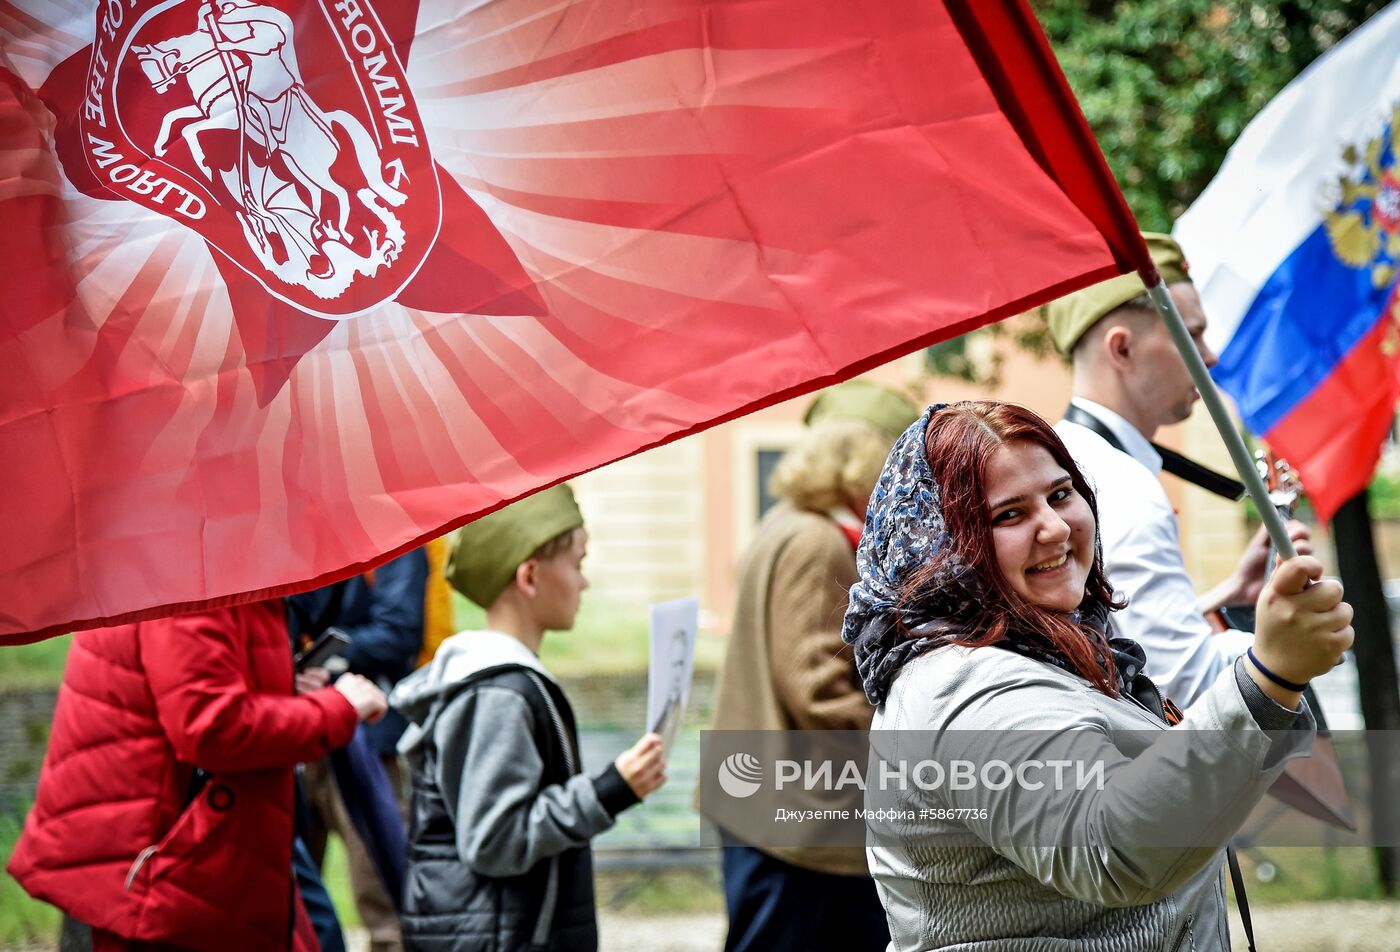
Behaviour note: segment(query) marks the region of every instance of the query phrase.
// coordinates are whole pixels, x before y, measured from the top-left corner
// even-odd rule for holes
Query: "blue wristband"
[[[1300,684],[1284,679],[1270,670],[1261,663],[1250,646],[1247,650],[1247,656],[1256,668],[1271,682],[1290,691],[1301,692],[1307,688],[1307,683]]]

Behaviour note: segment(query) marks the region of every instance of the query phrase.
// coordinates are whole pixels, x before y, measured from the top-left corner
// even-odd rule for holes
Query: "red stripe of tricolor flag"
[[[1397,327],[1390,315],[1395,304],[1393,295],[1385,315],[1341,360],[1333,371],[1264,437],[1273,451],[1293,464],[1320,520],[1330,520],[1342,505],[1366,489],[1376,469],[1386,437],[1394,421],[1396,401],[1400,391],[1400,360],[1397,355]]]
[[[8,542],[0,559],[0,640],[16,643],[83,627],[284,594],[343,578],[543,486],[789,398],[1149,261],[1134,224],[1027,4],[1013,0],[891,4],[872,0],[771,0],[763,4],[506,0],[467,12],[450,0],[359,6],[359,20],[310,0],[264,0],[265,16],[292,34],[306,94],[325,115],[351,116],[379,144],[379,164],[407,198],[385,209],[405,226],[399,257],[380,271],[405,287],[376,305],[373,275],[351,286],[355,308],[307,291],[296,268],[275,280],[260,271],[225,189],[194,166],[178,126],[163,158],[151,154],[162,111],[192,100],[179,79],[158,97],[130,62],[116,84],[92,86],[90,71],[126,48],[88,22],[49,22],[0,0],[0,261],[23,263],[4,272],[0,313],[0,515]],[[159,43],[196,28],[180,4],[141,18],[156,0],[134,0],[127,45]],[[83,107],[96,87],[123,118],[121,142]],[[304,194],[288,186],[265,227],[295,229]],[[208,214],[195,224],[162,214],[176,198],[200,194]],[[200,139],[217,162],[240,142],[212,133]],[[348,230],[385,220],[357,204]],[[348,161],[325,174],[364,187]],[[391,48],[403,69],[372,59]],[[151,190],[169,181],[164,207]]]

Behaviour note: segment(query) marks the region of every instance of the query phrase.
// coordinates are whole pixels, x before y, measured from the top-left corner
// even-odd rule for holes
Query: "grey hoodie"
[[[411,721],[397,747],[417,770],[428,742],[437,750],[435,783],[453,818],[458,857],[480,875],[499,877],[522,875],[542,860],[588,844],[590,839],[613,825],[618,812],[639,801],[612,764],[595,776],[576,773],[563,783],[543,784],[547,769],[534,740],[534,714],[521,692],[490,683],[468,686],[500,671],[524,669],[537,675],[542,683],[555,683],[537,657],[517,639],[497,631],[463,631],[443,641],[432,661],[397,684],[389,701]],[[571,715],[566,722],[573,734]]]

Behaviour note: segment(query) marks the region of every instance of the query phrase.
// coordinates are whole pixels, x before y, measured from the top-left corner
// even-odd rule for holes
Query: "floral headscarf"
[[[858,582],[851,588],[842,633],[843,640],[853,646],[856,665],[869,701],[882,704],[898,671],[916,656],[975,632],[984,598],[996,596],[956,552],[947,553],[953,542],[945,526],[940,489],[929,466],[924,447],[926,431],[932,417],[948,404],[932,405],[895,443],[870,499],[864,531],[857,553]],[[1124,694],[1143,667],[1145,656],[1141,647],[1129,639],[1113,637],[1106,606],[1087,598],[1077,621],[1099,636],[1100,643],[1114,658]],[[1074,672],[1072,665],[1035,632],[1014,632],[997,645]],[[900,592],[910,578],[940,555],[939,567],[917,609],[899,609]]]

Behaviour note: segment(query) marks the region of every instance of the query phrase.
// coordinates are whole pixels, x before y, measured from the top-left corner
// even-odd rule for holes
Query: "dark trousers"
[[[305,909],[315,931],[322,952],[347,952],[342,931],[335,909],[321,879],[319,870],[302,838],[298,837],[294,840],[293,853],[293,872]]]
[[[890,940],[886,918],[872,878],[817,872],[780,861],[755,848],[727,843],[723,851],[722,868],[729,927],[724,952],[838,952],[884,952]]]
[[[345,847],[353,896],[363,926],[369,932],[371,952],[401,952],[398,911],[388,895],[370,856],[347,812],[328,759],[305,765],[303,779],[309,814],[309,827],[306,845],[317,868],[322,868],[328,835],[333,831],[339,835]],[[385,756],[382,762],[395,796],[399,802],[401,815],[405,812],[401,769],[396,756]]]

